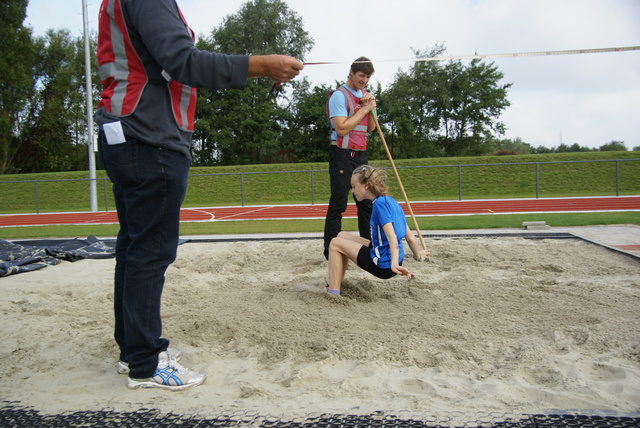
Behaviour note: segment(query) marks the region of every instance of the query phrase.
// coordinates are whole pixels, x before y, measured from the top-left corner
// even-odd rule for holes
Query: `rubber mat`
[[[554,414],[542,414],[520,415],[500,413],[488,413],[466,414],[462,412],[454,412],[430,416],[400,415],[381,412],[367,415],[332,414],[310,415],[290,420],[286,418],[263,416],[250,412],[231,412],[213,416],[194,416],[162,413],[152,409],[142,409],[131,412],[97,411],[85,411],[53,415],[44,415],[32,409],[25,408],[14,402],[3,402],[0,408],[0,426],[4,428],[60,428],[89,427],[112,428],[135,427],[178,427],[182,428],[227,427],[295,428],[336,427],[399,427],[433,428],[448,427],[619,427],[640,427],[640,415],[606,415]]]

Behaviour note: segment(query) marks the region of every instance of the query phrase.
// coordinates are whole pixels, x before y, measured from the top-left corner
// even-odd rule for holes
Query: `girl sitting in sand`
[[[370,222],[371,232],[371,241],[348,232],[342,232],[330,242],[328,263],[329,275],[328,293],[339,295],[341,284],[346,272],[349,260],[353,261],[361,268],[381,279],[388,279],[398,274],[411,278],[409,270],[403,267],[404,250],[401,242],[404,237],[413,254],[413,258],[418,261],[428,261],[429,253],[426,249],[421,251],[417,240],[407,225],[405,215],[401,207],[388,193],[388,187],[385,182],[386,175],[384,170],[375,168],[368,165],[361,165],[354,170],[351,179],[352,192],[358,201],[368,199],[373,201],[373,208]]]

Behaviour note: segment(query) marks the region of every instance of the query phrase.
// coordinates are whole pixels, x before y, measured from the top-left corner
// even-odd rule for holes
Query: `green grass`
[[[613,212],[611,213],[569,213],[510,214],[488,215],[454,216],[418,217],[417,221],[421,232],[427,234],[431,230],[487,229],[506,228],[521,228],[524,221],[544,221],[553,227],[561,227],[618,224],[633,224],[640,225],[640,212]],[[323,232],[324,220],[248,220],[246,221],[199,222],[181,223],[181,235],[206,235],[239,234]],[[118,225],[63,225],[59,226],[0,227],[0,238],[7,239],[52,238],[86,237],[90,235],[102,237],[114,237],[118,231]],[[357,223],[355,219],[344,219],[342,230],[357,231]],[[415,229],[412,220],[407,218],[411,229]]]
[[[497,156],[395,160],[404,189],[410,201],[458,200],[462,187],[462,199],[483,199],[592,196],[635,195],[640,193],[640,152],[597,152],[510,156]],[[329,199],[329,180],[326,163],[308,163],[191,168],[189,186],[183,207],[250,205],[327,203]],[[47,212],[90,211],[88,171],[36,174],[0,175],[0,214]],[[420,229],[455,229],[520,227],[523,221],[543,220],[554,226],[570,226],[619,223],[640,224],[638,212],[624,213],[600,213],[457,216],[420,218]],[[182,235],[253,233],[322,232],[323,220],[287,220],[198,223],[182,223]],[[118,225],[91,225],[87,226],[60,226],[14,227],[0,229],[0,238],[7,239],[47,237],[115,236]],[[103,170],[97,170],[98,210],[115,210],[109,182]],[[388,168],[390,192],[399,200],[403,199],[400,188],[388,161],[371,161],[372,165]],[[344,230],[356,230],[355,220],[344,220]],[[536,168],[539,173],[536,194]]]
[[[640,194],[640,159],[640,152],[594,152],[535,155],[416,159],[395,161],[404,188],[410,200],[456,200],[460,197],[459,172],[461,176],[462,199],[591,196]],[[280,204],[326,203],[329,198],[329,179],[326,162],[302,164],[279,164],[192,168],[184,207]],[[0,214],[41,212],[90,211],[88,171],[62,173],[0,175]],[[113,210],[115,206],[105,171],[99,170],[97,174],[98,210]],[[391,195],[402,198],[399,186],[388,161],[372,161],[372,165],[388,168]],[[617,189],[616,164],[613,160],[619,160],[619,185]],[[536,194],[536,163],[538,163],[539,180]],[[581,161],[577,163],[555,163],[563,161]]]

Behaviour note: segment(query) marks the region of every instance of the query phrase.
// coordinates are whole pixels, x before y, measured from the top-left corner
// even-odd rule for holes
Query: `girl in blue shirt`
[[[418,261],[427,261],[429,254],[427,250],[420,250],[417,240],[407,225],[405,215],[398,203],[388,195],[388,187],[385,182],[385,170],[374,168],[368,165],[361,165],[354,170],[351,179],[352,193],[358,201],[368,199],[373,201],[373,209],[370,222],[371,232],[371,241],[348,232],[341,232],[330,242],[328,263],[329,269],[329,285],[326,290],[332,294],[340,294],[340,287],[348,266],[349,260],[353,261],[361,268],[381,279],[388,279],[398,274],[411,278],[409,270],[403,267],[404,250],[401,242],[404,237],[413,254],[413,258]]]

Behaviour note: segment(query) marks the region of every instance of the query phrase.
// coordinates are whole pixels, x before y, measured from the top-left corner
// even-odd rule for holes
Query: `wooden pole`
[[[387,144],[377,119],[376,115],[372,109],[371,114],[374,121],[375,125],[384,147],[385,151],[390,162],[405,202],[413,222],[422,247],[425,251],[427,249],[422,235],[419,228],[417,220],[414,214],[407,196],[403,186],[401,180]]]

